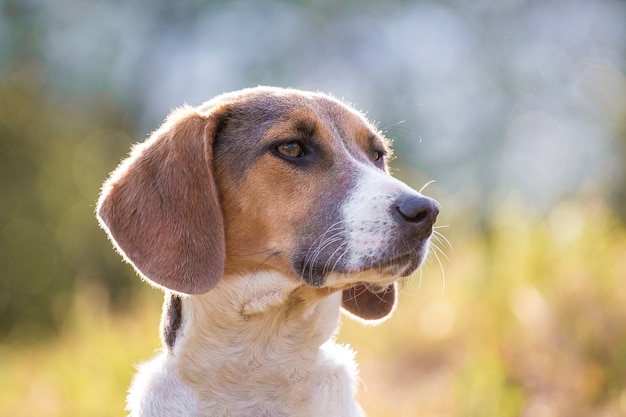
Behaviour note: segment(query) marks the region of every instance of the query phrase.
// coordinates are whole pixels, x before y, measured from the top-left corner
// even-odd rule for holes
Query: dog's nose
[[[396,201],[394,207],[398,220],[417,226],[424,226],[429,227],[433,225],[439,212],[439,209],[435,202],[431,199],[423,196],[415,195],[408,195],[402,197]]]

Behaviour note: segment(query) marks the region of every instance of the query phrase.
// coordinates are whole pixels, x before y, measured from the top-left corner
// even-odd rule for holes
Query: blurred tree
[[[127,151],[131,140],[121,129],[121,116],[105,98],[71,99],[50,89],[34,66],[19,62],[19,67],[0,80],[0,339],[32,340],[55,331],[64,320],[76,285],[96,285],[107,289],[113,303],[132,293],[136,281],[130,269],[121,263],[97,225],[93,212],[100,185],[112,168]]]
[[[137,282],[131,269],[122,263],[97,225],[94,209],[100,186],[113,167],[127,152],[132,139],[125,132],[131,131],[132,114],[123,114],[103,88],[96,86],[89,94],[59,89],[48,76],[41,48],[45,47],[43,33],[45,9],[28,2],[9,1],[0,1],[0,143],[0,340],[30,341],[55,332],[63,322],[71,304],[72,295],[77,286],[98,286],[113,305],[127,305],[120,302],[132,294]]]

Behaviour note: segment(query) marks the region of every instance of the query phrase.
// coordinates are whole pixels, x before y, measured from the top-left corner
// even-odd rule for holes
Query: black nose
[[[429,227],[433,225],[439,212],[439,209],[435,202],[431,199],[423,196],[415,195],[406,195],[397,200],[394,206],[396,218],[401,221],[414,225],[424,226]]]

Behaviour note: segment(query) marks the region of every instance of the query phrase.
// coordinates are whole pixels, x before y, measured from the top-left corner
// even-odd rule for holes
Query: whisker
[[[376,296],[381,302],[385,302],[385,301],[382,295],[378,295],[381,293],[372,291],[372,293],[376,295]]]
[[[335,233],[337,234],[333,235],[319,244],[313,253],[312,256],[305,260],[304,266],[309,265],[314,266],[317,259],[322,253],[323,249],[336,242],[341,242],[340,233]],[[309,278],[312,279],[313,277],[314,268],[309,268]],[[323,271],[325,271],[327,265],[325,265]],[[326,262],[330,262],[330,257]]]
[[[303,261],[303,272],[307,267],[309,265],[313,265],[315,261],[319,256],[325,247],[340,240],[341,229],[339,226],[346,221],[338,221],[330,226],[318,237],[315,240],[309,247]],[[309,277],[312,280],[313,268],[310,268]]]
[[[322,242],[328,234],[335,230],[340,224],[346,222],[344,221],[338,221],[330,226],[319,236],[314,241],[309,248],[305,257],[306,259],[312,249],[318,247],[319,242]]]
[[[364,285],[363,287],[365,288],[359,292],[354,294],[354,296],[353,296],[346,301],[351,301],[353,300],[355,301],[355,303],[359,296],[367,291],[368,287]],[[358,309],[358,305],[357,303],[357,307]]]
[[[441,260],[436,251],[434,251],[432,252],[440,267],[441,272],[442,276],[442,295],[445,294],[446,284],[446,280],[444,268]]]
[[[332,256],[340,249],[344,250],[343,251],[337,258],[335,261],[331,270],[336,270],[336,267],[339,262],[348,252],[348,248],[349,246],[347,242],[344,242],[339,246],[333,254]]]
[[[329,269],[328,268],[332,259],[339,250],[343,250],[347,245],[346,242],[341,242],[340,244],[327,259],[325,264],[323,268],[323,274],[325,274]],[[332,268],[330,270],[331,271],[335,270],[336,265],[343,256],[348,251],[343,251],[343,252],[334,263]]]
[[[438,239],[435,239],[435,241],[431,241],[431,246],[433,250],[438,252],[448,260],[449,260],[449,258],[445,252],[436,244],[439,243],[445,243]]]
[[[436,180],[432,180],[423,185],[421,189],[420,188],[419,193],[423,193],[421,192],[426,189],[429,185],[436,182]],[[438,202],[437,204],[439,204]]]
[[[272,255],[275,251],[275,249],[271,248],[270,248],[256,252],[242,253],[232,253],[228,255],[231,257],[238,257],[236,258],[243,257],[247,257],[260,255],[271,251]]]
[[[418,289],[421,289],[422,285],[423,275],[423,268],[419,268],[419,274]]]
[[[384,133],[386,133],[391,130],[393,129],[396,130],[401,130],[403,129],[398,129],[398,127],[406,122],[406,120],[401,120],[397,122],[392,124],[383,126],[379,128],[380,131]]]
[[[437,206],[441,209],[443,208],[443,205],[436,199],[432,197],[428,197],[435,202]],[[423,188],[424,188],[427,186],[425,185]],[[431,181],[431,183],[433,182],[435,181]]]
[[[449,240],[441,233],[435,230],[434,231],[433,236],[438,242],[447,244],[447,246],[451,249],[449,250],[454,250],[453,246]]]
[[[313,252],[312,256],[310,258],[311,260],[315,260],[321,253],[324,249],[334,243],[339,242],[342,240],[339,233],[336,234],[331,236],[325,240],[321,242],[317,246]]]

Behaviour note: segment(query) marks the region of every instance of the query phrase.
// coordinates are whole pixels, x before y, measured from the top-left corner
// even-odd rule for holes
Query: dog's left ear
[[[225,252],[224,221],[213,170],[213,143],[221,124],[225,109],[218,106],[201,112],[191,107],[184,107],[173,112],[159,129],[145,142],[136,146],[128,159],[121,163],[104,185],[98,204],[97,213],[101,224],[126,260],[133,265],[142,276],[157,286],[180,293],[189,294],[204,293],[216,286],[224,272]]]
[[[384,320],[390,316],[395,309],[397,297],[397,287],[395,283],[389,285],[381,288],[373,287],[369,285],[360,284],[343,291],[342,298],[342,308],[352,316],[367,322]]]

